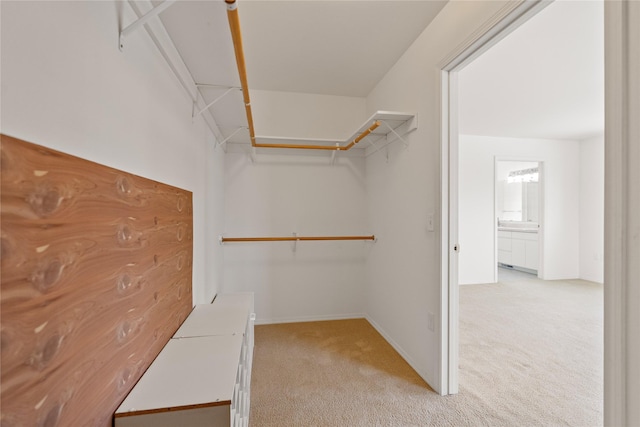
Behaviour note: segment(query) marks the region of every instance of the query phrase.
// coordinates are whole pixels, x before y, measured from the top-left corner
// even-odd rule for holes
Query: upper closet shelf
[[[385,111],[378,111],[370,117],[351,135],[345,140],[262,136],[256,135],[256,148],[281,148],[326,150],[335,152],[340,151],[346,151],[351,148],[363,148],[367,156],[385,147],[392,142],[399,140],[408,145],[405,136],[417,128],[417,115],[408,113]]]
[[[185,3],[174,0],[158,1],[150,3],[155,6],[143,13],[137,9],[136,2],[129,2],[139,18],[120,31],[120,48],[124,49],[127,36],[140,28],[146,28],[174,72],[193,101],[193,119],[202,115],[206,118],[210,113],[209,109],[232,91],[241,91],[247,126],[234,126],[235,130],[230,135],[224,136],[216,123],[212,124],[207,121],[216,137],[218,146],[224,145],[237,135],[243,139],[241,135],[247,131],[253,154],[256,149],[268,148],[289,149],[318,150],[330,151],[334,160],[338,151],[347,151],[353,148],[363,149],[366,156],[372,154],[399,139],[407,146],[406,135],[417,128],[417,118],[415,114],[387,111],[378,111],[367,120],[346,140],[337,140],[260,136],[255,135],[253,119],[238,12],[237,0],[225,0],[229,25],[241,87],[197,84],[177,52],[167,52],[164,42],[160,44],[159,39],[169,37],[163,24],[157,20],[158,15],[174,4]],[[204,87],[211,87],[227,90],[216,98],[207,102],[201,92]],[[159,30],[152,30],[150,24],[154,22],[159,25]],[[178,68],[186,70],[184,74],[176,69]],[[167,46],[176,47],[171,43],[166,43]]]

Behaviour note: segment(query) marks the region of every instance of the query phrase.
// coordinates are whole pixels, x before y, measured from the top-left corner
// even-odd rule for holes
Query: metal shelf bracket
[[[248,129],[245,127],[238,127],[235,131],[225,138],[220,142],[215,145],[216,148],[225,144],[234,136],[240,131],[244,129]]]
[[[126,36],[133,32],[141,27],[151,19],[159,14],[174,4],[178,0],[165,0],[165,1],[152,9],[137,20],[126,27],[120,31],[119,36],[119,49],[122,51],[124,48],[124,44]]]
[[[401,141],[402,141],[406,148],[410,144],[394,129],[384,120],[379,120],[400,140]]]
[[[340,147],[340,143],[337,143],[335,144],[336,148],[333,152],[332,150],[331,163],[332,167],[335,163],[337,151],[339,151]]]
[[[253,146],[251,146],[249,151],[248,153],[249,159],[252,164],[256,163],[256,148]]]
[[[204,107],[204,108],[197,112],[195,112],[195,108],[194,109],[194,113],[192,114],[192,118],[195,122],[195,119],[205,111],[225,97],[227,94],[234,90],[241,90],[241,88],[239,87],[228,87],[226,91]],[[194,102],[194,107],[195,107],[195,103]]]

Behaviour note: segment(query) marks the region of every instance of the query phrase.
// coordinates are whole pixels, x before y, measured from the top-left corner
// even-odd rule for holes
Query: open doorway
[[[544,195],[542,186],[543,178],[543,162],[520,160],[507,160],[496,158],[495,165],[494,195],[495,203],[495,219],[494,235],[497,242],[494,260],[495,272],[495,282],[498,282],[498,268],[509,269],[520,271],[542,277],[541,271],[542,267],[540,261],[543,248],[540,241]]]
[[[540,136],[519,137],[507,134],[497,135],[485,134],[475,135],[471,133],[465,135],[457,130],[459,116],[457,114],[458,105],[457,95],[461,84],[458,72],[488,49],[489,40],[502,30],[502,36],[512,31],[549,4],[529,4],[502,20],[502,26],[473,48],[452,63],[443,77],[450,111],[457,112],[447,117],[447,128],[451,133],[447,135],[448,144],[446,148],[448,165],[457,165],[460,160],[460,169],[455,171],[453,166],[446,182],[449,198],[446,202],[449,233],[444,240],[450,244],[455,256],[446,256],[448,271],[447,280],[454,285],[448,287],[449,307],[449,366],[458,366],[456,342],[456,331],[459,313],[455,301],[459,298],[458,279],[465,279],[459,268],[458,262],[462,263],[465,255],[473,252],[471,247],[465,239],[462,214],[464,202],[458,193],[463,177],[457,174],[463,170],[462,161],[465,154],[462,147],[465,143],[477,149],[482,143],[498,145],[510,143],[517,143],[516,139],[526,139],[525,144],[546,139],[558,141],[571,140],[565,136],[556,136],[552,138],[544,138]],[[550,252],[541,257],[540,269],[545,268],[551,276],[567,265],[574,269],[573,273],[566,273],[562,278],[579,277],[580,261],[580,242],[573,241],[574,250],[568,250],[557,243],[546,242],[546,245],[574,256],[568,261],[564,258],[561,265],[553,264],[555,258]],[[495,211],[495,198],[491,197],[488,202],[490,215],[480,218],[483,213],[476,209],[465,208],[465,212],[474,212],[476,228],[479,223],[487,224],[492,237],[495,229],[496,220]],[[476,283],[490,283],[496,280],[495,266],[498,250],[497,239],[491,238],[487,240],[489,247],[484,253],[492,261],[488,263],[489,280],[482,280]],[[470,157],[476,165],[486,159],[491,177],[491,188],[493,189],[494,161],[497,152],[488,153],[475,151]],[[573,178],[574,191],[564,194],[569,194],[568,201],[574,205],[575,212],[579,211],[580,187],[581,177]],[[564,168],[553,168],[556,172],[559,170],[566,174],[572,169],[579,173],[581,156],[578,149],[573,161],[565,164]],[[456,369],[448,369],[449,393],[456,393],[458,385]],[[566,220],[572,234],[579,235],[580,220],[573,214],[574,220]],[[491,109],[498,101],[490,97],[484,96],[485,109]],[[506,150],[502,155],[519,157],[523,154]],[[503,113],[500,118],[510,124],[515,121],[509,119],[507,113]],[[527,157],[540,157],[535,151],[529,151]],[[579,142],[566,144],[577,148]],[[484,172],[476,170],[476,179]],[[548,211],[541,220],[549,219]],[[548,229],[542,237],[550,237]],[[563,160],[557,160],[557,164],[563,165]],[[531,82],[522,78],[524,84]],[[498,89],[492,88],[492,93],[496,93]],[[593,136],[584,136],[585,141]],[[557,210],[564,211],[564,206]],[[602,100],[600,108],[604,109]],[[599,254],[591,257],[597,259]],[[548,161],[544,159],[546,168]],[[525,54],[530,53],[525,48]],[[447,250],[443,244],[443,251]]]
[[[491,259],[496,253],[494,200],[494,175],[495,158],[544,161],[549,185],[543,201],[545,210],[539,221],[546,226],[540,232],[540,263],[543,280],[583,278],[582,271],[597,264],[598,277],[589,274],[588,280],[602,281],[603,229],[604,135],[603,6],[602,2],[555,2],[458,72],[459,106],[459,243],[463,249],[460,254],[459,284],[495,282],[495,260]],[[588,155],[592,140],[597,146],[599,158]],[[581,200],[592,192],[595,196],[589,205],[581,206]],[[571,16],[571,23],[565,23],[564,18]],[[599,182],[595,187],[589,175]],[[590,228],[580,226],[584,223],[592,223]]]

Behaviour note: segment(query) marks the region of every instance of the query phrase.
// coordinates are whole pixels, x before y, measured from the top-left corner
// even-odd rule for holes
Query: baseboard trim
[[[533,269],[526,268],[524,267],[511,265],[499,262],[498,264],[499,268],[503,268],[507,270],[514,270],[523,272],[531,274],[538,276],[538,271]]]
[[[439,393],[439,389],[434,386],[434,382],[432,380],[425,371],[419,368],[417,364],[404,350],[398,343],[394,341],[386,331],[371,318],[367,314],[365,318],[382,336],[400,355],[404,359],[433,390]]]
[[[341,320],[352,319],[365,318],[366,320],[366,315],[363,313],[351,313],[353,314],[330,315],[308,316],[294,317],[286,318],[264,319],[257,318],[254,325],[266,325],[271,324],[290,323],[309,322],[320,321]]]

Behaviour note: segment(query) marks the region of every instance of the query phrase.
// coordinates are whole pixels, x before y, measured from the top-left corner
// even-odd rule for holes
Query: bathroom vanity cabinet
[[[539,249],[538,234],[537,230],[514,231],[498,230],[498,262],[510,266],[523,268],[531,270],[538,270],[539,262]]]

